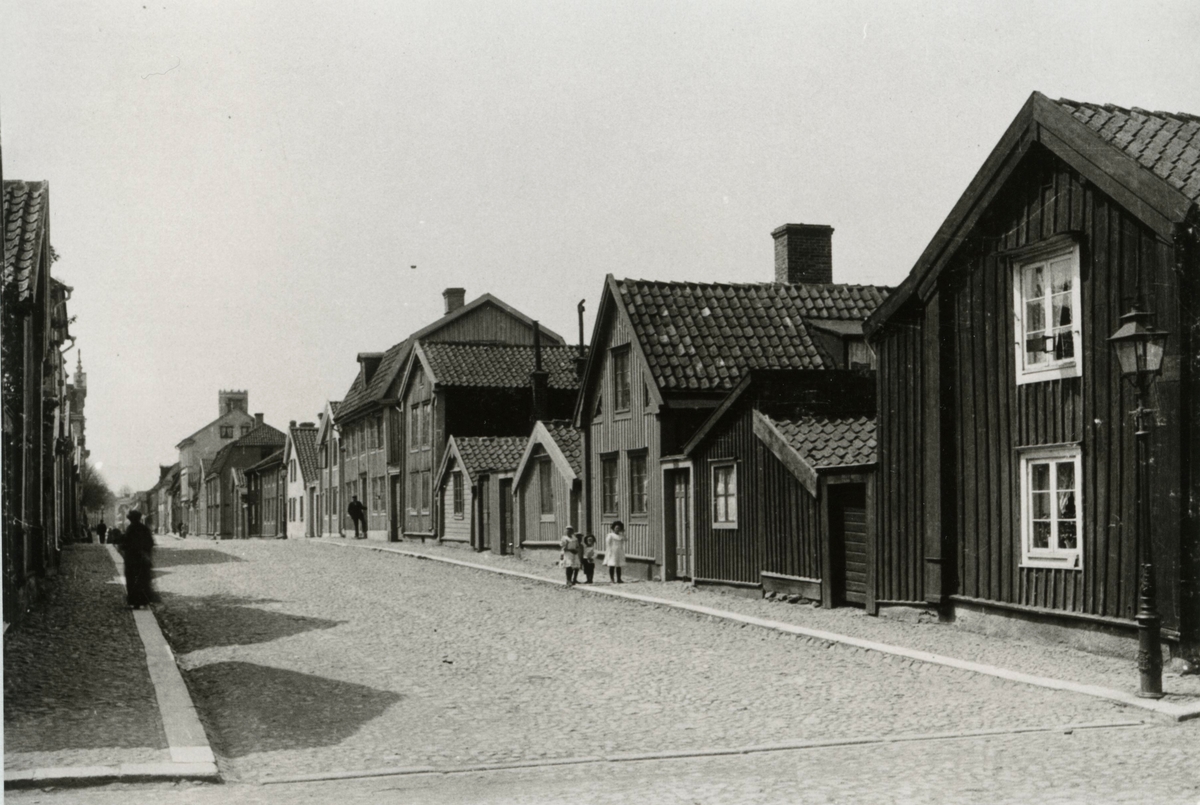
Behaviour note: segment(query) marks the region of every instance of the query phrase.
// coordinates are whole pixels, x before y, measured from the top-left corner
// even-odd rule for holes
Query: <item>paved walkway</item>
[[[83,544],[65,547],[59,576],[51,581],[47,599],[4,639],[5,706],[4,710],[5,788],[55,785],[98,785],[116,781],[217,780],[213,755],[186,688],[152,612],[127,610],[119,554],[109,546]]]

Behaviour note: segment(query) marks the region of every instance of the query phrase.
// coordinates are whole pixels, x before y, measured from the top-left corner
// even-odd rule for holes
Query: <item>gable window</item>
[[[1014,289],[1017,383],[1025,383],[1051,379],[1079,376],[1081,367],[1079,356],[1082,336],[1079,318],[1080,304],[1080,281],[1079,252],[1077,246],[1071,246],[1044,253],[1017,262],[1014,269]]]
[[[602,503],[602,510],[604,514],[617,514],[619,502],[618,493],[618,469],[616,456],[601,459]]]
[[[289,481],[294,482],[296,479],[296,462],[294,458],[289,461]]]
[[[638,454],[629,456],[630,486],[630,514],[645,514],[647,510],[647,485],[646,456]]]
[[[464,503],[464,486],[463,477],[461,471],[457,471],[452,474],[453,486],[453,514],[456,519],[463,519],[465,506]]]
[[[612,351],[614,411],[624,411],[630,409],[631,395],[630,362],[630,353],[628,347],[623,347]]]
[[[554,506],[554,495],[552,465],[550,460],[546,459],[538,462],[540,513],[543,519],[548,518],[553,521],[555,511]]]
[[[738,515],[737,492],[737,479],[736,464],[732,462],[713,465],[712,470],[713,505],[713,527],[718,528],[736,528]]]
[[[851,369],[870,369],[875,368],[875,355],[864,338],[849,338],[846,343],[846,353],[847,367]]]
[[[221,425],[220,428],[220,438],[227,439],[233,438],[234,431],[234,427],[231,425]]]
[[[1023,566],[1034,567],[1080,568],[1081,564],[1082,507],[1081,500],[1081,455],[1078,446],[1031,449],[1021,456]]]

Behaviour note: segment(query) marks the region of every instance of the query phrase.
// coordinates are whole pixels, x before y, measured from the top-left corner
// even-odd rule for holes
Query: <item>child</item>
[[[575,535],[575,528],[568,526],[565,534],[562,538],[560,544],[562,549],[561,562],[565,569],[567,586],[571,587],[576,583],[580,564],[580,541]]]
[[[595,570],[596,544],[596,540],[593,535],[589,534],[583,538],[583,550],[581,561],[587,584],[592,584]]]
[[[625,542],[624,525],[620,520],[613,522],[611,530],[606,536],[605,551],[606,555],[604,563],[609,569],[610,582],[622,584],[622,568],[626,565],[625,550]]]

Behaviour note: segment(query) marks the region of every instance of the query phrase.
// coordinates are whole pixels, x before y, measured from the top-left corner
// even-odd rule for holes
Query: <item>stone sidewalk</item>
[[[209,779],[215,776],[213,764],[180,764],[164,726],[161,683],[157,686],[148,666],[145,644],[133,612],[127,609],[119,571],[105,546],[92,544],[65,545],[59,574],[48,586],[47,598],[4,636],[4,742],[5,787],[46,784],[92,784],[123,780]],[[152,613],[140,612],[150,630],[158,632]]]
[[[977,633],[930,619],[912,621],[870,616],[857,607],[826,609],[806,603],[794,604],[740,596],[712,588],[697,588],[686,582],[653,582],[633,581],[620,586],[624,592],[671,601],[690,606],[700,606],[836,634],[960,659],[1030,675],[1135,694],[1138,682],[1136,665],[1129,659],[1091,653],[1064,646]],[[431,542],[370,543],[327,538],[319,541],[364,548],[393,549],[528,574],[562,584],[562,569],[533,561]],[[1182,676],[1167,672],[1164,676],[1165,704],[1193,710],[1200,704],[1200,675]],[[610,585],[598,566],[595,587],[606,588]]]

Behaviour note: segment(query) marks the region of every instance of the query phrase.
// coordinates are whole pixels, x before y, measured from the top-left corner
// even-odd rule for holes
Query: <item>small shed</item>
[[[874,492],[875,432],[872,372],[825,370],[818,372],[750,373],[686,445],[695,473],[695,583],[722,585],[758,595],[768,592],[797,594],[829,606],[866,605],[871,597],[870,546],[874,527],[871,504]]]
[[[437,520],[435,526],[439,541],[469,545],[478,551],[488,550],[500,554],[512,553],[514,538],[513,489],[513,474],[526,446],[527,437],[519,436],[497,437],[461,437],[451,436],[435,479]]]
[[[515,503],[518,516],[517,530],[521,555],[530,558],[547,557],[557,560],[560,539],[568,525],[580,530],[583,519],[583,433],[567,421],[539,421],[535,425],[514,473]]]

